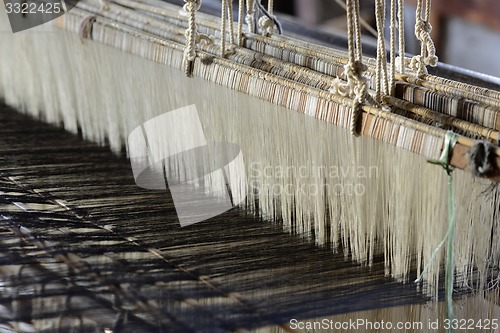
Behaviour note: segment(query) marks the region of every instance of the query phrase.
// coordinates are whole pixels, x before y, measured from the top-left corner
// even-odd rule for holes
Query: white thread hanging
[[[426,65],[435,66],[437,65],[438,59],[436,55],[436,50],[430,34],[432,27],[429,21],[430,16],[431,0],[425,0],[425,13],[423,18],[422,15],[423,0],[417,0],[416,18],[415,31],[415,35],[420,42],[421,48],[420,55],[415,56],[411,59],[410,66],[417,74],[419,76],[427,73]]]

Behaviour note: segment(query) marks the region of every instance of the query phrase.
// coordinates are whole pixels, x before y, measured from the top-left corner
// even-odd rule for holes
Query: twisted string
[[[378,34],[377,43],[377,55],[376,78],[376,83],[375,87],[376,93],[376,100],[379,104],[382,100],[382,94],[388,95],[388,84],[387,63],[385,47],[384,31],[385,11],[385,7],[384,0],[376,0],[376,4],[375,9],[377,30]]]
[[[273,14],[274,0],[268,0],[268,9],[264,8],[264,7],[259,0],[255,2],[259,9],[264,15],[260,17],[258,21],[258,25],[260,30],[263,35],[270,35],[274,33],[276,28],[279,34],[283,33],[281,25],[277,19]]]
[[[245,0],[239,0],[238,15],[238,24],[237,29],[238,41],[238,45],[241,46],[243,45],[243,19],[245,4]]]
[[[358,136],[357,125],[359,118],[361,105],[365,103],[367,96],[367,81],[363,74],[368,68],[362,61],[361,30],[359,16],[360,11],[359,0],[347,0],[346,6],[348,29],[348,62],[344,67],[344,72],[347,78],[347,83],[343,82],[338,78],[334,78],[330,91],[342,96],[353,98],[354,102],[350,120],[350,130],[352,135]]]
[[[227,4],[228,0],[222,0],[221,17],[221,26],[220,30],[221,34],[221,57],[225,57],[224,56],[226,52],[226,12]]]
[[[247,0],[246,3],[246,9],[247,13],[245,19],[245,20],[247,24],[247,28],[248,32],[253,33],[255,33],[255,5],[254,0]]]
[[[403,73],[404,75],[406,66],[405,61],[405,37],[404,32],[405,34],[404,23],[404,0],[398,0],[398,19],[399,41],[399,69],[402,75]]]
[[[232,0],[228,0],[230,1],[227,1],[227,16],[229,23],[229,39],[231,44],[235,44],[234,27]]]
[[[396,29],[397,25],[396,20],[397,13],[396,8],[396,0],[391,0],[390,7],[390,54],[389,78],[389,94],[394,96],[395,82],[396,58]]]
[[[195,16],[196,11],[200,8],[201,4],[201,0],[184,0],[185,2],[183,10],[188,13],[188,27],[185,32],[186,46],[184,53],[184,60],[186,64],[185,68],[185,72],[188,77],[192,76],[193,65],[196,54],[195,45],[196,47],[197,30]]]
[[[427,73],[426,65],[435,66],[437,65],[438,59],[436,55],[436,50],[430,34],[432,27],[429,21],[430,16],[431,0],[425,0],[425,13],[423,18],[422,15],[423,0],[417,0],[415,35],[420,42],[421,48],[420,55],[415,56],[411,59],[410,66],[412,70],[416,71],[418,76],[420,76]]]

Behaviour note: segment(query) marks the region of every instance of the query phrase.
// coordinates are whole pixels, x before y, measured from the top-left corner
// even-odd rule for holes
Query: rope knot
[[[438,61],[438,57],[434,54],[433,55],[429,55],[425,60],[426,64],[427,64],[433,67],[437,66]]]
[[[351,76],[354,77],[359,80],[359,79],[363,78],[363,74],[368,68],[365,64],[358,60],[357,60],[353,62],[348,62],[344,67],[345,72],[347,76]]]
[[[356,103],[363,103],[367,92],[367,80],[364,76],[363,73],[368,69],[366,65],[360,61],[357,60],[352,62],[348,62],[344,67],[344,72],[347,78],[347,84],[350,89],[350,97],[353,97]]]
[[[183,11],[187,13],[190,13],[192,10],[197,11],[198,11],[201,6],[201,0],[184,0],[185,2],[185,4],[183,6]]]
[[[432,31],[432,27],[428,20],[421,17],[418,17],[415,26],[415,35],[421,43],[421,55],[412,57],[411,65],[411,69],[415,70],[418,75],[427,74],[426,65],[429,65],[434,67],[437,65],[438,59],[436,55],[436,49],[431,37],[430,32]]]
[[[427,21],[422,19],[418,19],[415,25],[415,33],[416,37],[420,39],[424,39],[425,37],[421,35],[424,33],[429,34],[432,30],[432,25]]]
[[[266,16],[261,16],[258,21],[258,25],[263,35],[273,34],[275,31],[276,26],[275,25],[276,19],[273,15],[274,20]]]
[[[245,21],[247,25],[247,28],[248,32],[253,32],[254,30],[255,21],[253,13],[251,14],[246,13],[248,14],[245,17]]]

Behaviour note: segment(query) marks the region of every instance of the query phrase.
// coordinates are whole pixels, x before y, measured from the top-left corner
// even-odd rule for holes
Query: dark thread
[[[489,172],[493,170],[494,166],[492,159],[494,155],[494,146],[488,141],[478,141],[470,150],[468,154],[468,166],[471,172],[476,176],[483,176]]]

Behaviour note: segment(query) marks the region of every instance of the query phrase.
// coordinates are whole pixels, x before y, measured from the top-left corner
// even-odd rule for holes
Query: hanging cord
[[[454,264],[454,243],[455,221],[455,200],[452,173],[454,169],[450,164],[451,155],[454,147],[458,139],[458,135],[451,131],[447,131],[445,137],[443,152],[438,160],[428,160],[429,163],[440,165],[445,169],[448,177],[447,183],[448,199],[448,230],[445,236],[433,252],[429,261],[420,275],[418,279],[415,280],[416,283],[420,282],[433,262],[437,254],[446,241],[447,243],[446,259],[445,270],[445,293],[447,309],[447,319],[454,320],[453,305]],[[448,332],[452,333],[454,329],[450,326]]]
[[[192,76],[194,61],[196,55],[196,51],[195,47],[197,36],[197,30],[195,16],[196,11],[200,8],[201,4],[201,0],[184,0],[185,2],[183,10],[188,13],[188,27],[185,32],[186,46],[184,53],[185,68],[185,72],[188,77]]]
[[[188,77],[192,76],[194,61],[196,57],[196,44],[203,42],[207,44],[212,44],[213,42],[212,38],[202,33],[198,33],[196,23],[195,13],[199,10],[202,0],[184,0],[185,2],[183,7],[183,11],[188,15],[188,27],[185,32],[186,48],[185,46],[184,54],[185,72]]]
[[[384,32],[385,10],[385,0],[376,0],[375,8],[376,22],[378,35],[377,42],[377,54],[376,77],[376,83],[375,87],[376,93],[376,102],[381,103],[382,99],[382,95],[389,95],[388,86],[387,61],[385,45]]]
[[[234,27],[233,13],[232,0],[228,0],[227,3],[227,17],[229,24],[229,39],[231,44],[235,44]]]
[[[416,18],[415,31],[415,35],[420,42],[421,46],[421,50],[420,55],[412,57],[410,64],[410,68],[416,72],[418,76],[427,74],[426,64],[434,67],[437,65],[438,59],[436,55],[436,50],[430,34],[432,27],[429,21],[430,16],[431,0],[425,0],[425,13],[423,18],[422,15],[423,0],[417,0]]]
[[[398,0],[398,15],[399,49],[399,58],[398,56],[399,64],[399,70],[401,74],[404,74],[405,72],[406,63],[405,58],[405,36],[404,21],[405,23],[404,16],[404,0]]]
[[[260,11],[264,16],[261,16],[258,21],[258,25],[263,35],[270,35],[274,33],[276,27],[278,34],[282,34],[282,29],[281,25],[274,14],[273,15],[274,0],[268,0],[268,9],[266,9],[259,0],[255,0],[255,3]]]
[[[232,0],[222,0],[221,17],[221,29],[220,27],[221,35],[221,57],[225,57],[229,52],[234,54],[234,46],[235,42],[234,27],[232,5]],[[228,49],[226,46],[226,31],[227,21],[229,21],[229,41],[231,45]]]
[[[245,6],[245,0],[239,0],[238,15],[237,36],[238,34],[238,44],[239,46],[243,46],[243,18]]]
[[[397,24],[396,19],[397,21],[396,2],[398,0],[391,0],[390,11],[390,53],[389,76],[389,81],[388,86],[390,96],[394,96],[395,84],[396,59],[396,30]]]
[[[346,97],[354,98],[354,104],[350,120],[350,130],[352,135],[358,136],[357,125],[360,114],[360,106],[365,103],[368,97],[367,90],[367,81],[363,74],[368,68],[362,61],[361,30],[359,16],[360,11],[359,0],[347,0],[346,6],[347,14],[348,42],[348,62],[344,67],[344,72],[347,78],[347,83],[342,82],[338,77],[333,80],[330,92]]]
[[[255,33],[255,4],[254,0],[246,0],[246,7],[247,13],[245,19],[245,20],[247,24],[247,31],[251,33]]]
[[[221,26],[220,30],[221,36],[221,57],[224,57],[226,52],[226,12],[227,4],[228,0],[222,0],[221,15]]]

